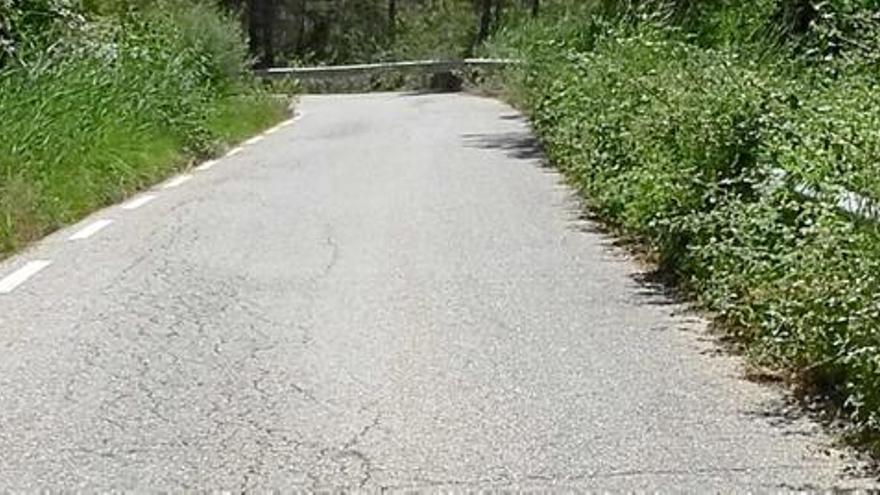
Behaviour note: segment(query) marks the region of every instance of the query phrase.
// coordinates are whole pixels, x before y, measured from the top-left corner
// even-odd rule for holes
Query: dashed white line
[[[183,174],[185,175],[180,175],[170,180],[163,185],[161,189],[168,189],[177,187],[192,179],[192,175]]]
[[[143,206],[157,198],[157,196],[153,194],[145,194],[131,200],[120,207],[125,210],[134,210],[139,208]]]
[[[244,142],[245,145],[252,145],[257,143],[265,139],[265,137],[260,135],[255,136],[249,139]]]
[[[200,171],[206,171],[210,169],[215,165],[217,164],[217,160],[209,160],[194,168],[196,169],[193,170]]]
[[[243,147],[236,147],[228,151],[226,155],[226,157],[230,157],[235,155],[243,151]]]
[[[87,239],[112,224],[113,220],[101,219],[103,220],[98,220],[90,224],[69,237],[71,241]]]
[[[28,263],[21,268],[1,280],[0,281],[0,294],[9,294],[22,284],[42,270],[51,265],[51,261],[45,260],[36,260]]]

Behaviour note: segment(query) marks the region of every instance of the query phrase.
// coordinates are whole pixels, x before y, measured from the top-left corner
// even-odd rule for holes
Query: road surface
[[[557,174],[544,167],[524,120],[510,108],[492,100],[464,95],[377,94],[304,97],[301,118],[219,160],[57,233],[0,266],[7,291],[0,298],[0,491],[63,488],[92,490],[265,489],[630,489],[711,491],[857,487],[870,483],[849,474],[854,465],[815,423],[792,414],[780,390],[742,380],[742,363],[717,351],[701,320],[644,280],[643,269],[579,214],[578,205]]]

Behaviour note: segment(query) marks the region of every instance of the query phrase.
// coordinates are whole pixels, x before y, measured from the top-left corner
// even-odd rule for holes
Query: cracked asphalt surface
[[[510,108],[493,100],[464,95],[377,94],[304,97],[303,119],[133,212],[109,208],[89,218],[113,218],[115,224],[83,243],[67,243],[72,226],[0,265],[0,274],[27,259],[50,258],[55,264],[0,301],[0,491],[62,488],[90,490],[269,489],[607,489],[701,491],[819,489],[877,486],[852,473],[858,466],[817,424],[798,415],[778,389],[743,380],[741,362],[718,351],[702,319],[666,297],[612,241],[579,215],[579,207],[557,174],[545,167],[524,120]]]

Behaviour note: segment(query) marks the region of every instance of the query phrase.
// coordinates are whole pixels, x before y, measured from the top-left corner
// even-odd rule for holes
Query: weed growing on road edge
[[[877,224],[839,212],[835,198],[842,186],[880,200],[880,172],[875,161],[880,145],[880,102],[873,39],[876,29],[858,40],[844,35],[860,33],[851,26],[877,22],[876,9],[867,2],[822,2],[823,16],[799,11],[795,1],[771,0],[743,6],[736,2],[672,2],[627,8],[556,2],[558,8],[539,20],[521,19],[507,26],[486,49],[491,55],[522,57],[524,64],[506,74],[511,97],[529,114],[551,160],[578,186],[590,206],[606,221],[644,243],[656,254],[660,267],[716,314],[727,330],[743,342],[755,362],[789,371],[805,392],[831,399],[849,419],[853,432],[868,438],[877,454],[880,421],[880,230]],[[809,185],[817,198],[805,198],[803,184]]]

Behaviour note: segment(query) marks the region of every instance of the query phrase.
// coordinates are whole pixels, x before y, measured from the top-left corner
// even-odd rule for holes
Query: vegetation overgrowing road
[[[764,0],[752,2],[586,2],[561,2],[537,20],[523,19],[504,27],[492,43],[491,53],[521,56],[526,65],[508,78],[513,98],[529,112],[552,160],[579,187],[592,209],[621,232],[651,249],[664,275],[695,296],[744,347],[755,364],[787,373],[805,397],[831,399],[849,421],[850,431],[875,449],[880,425],[880,235],[877,223],[841,212],[835,199],[842,188],[879,200],[880,98],[876,60],[880,53],[880,27],[876,1],[832,1]],[[818,198],[805,198],[799,190],[802,183],[819,192]],[[786,179],[780,182],[776,170],[785,171]]]

